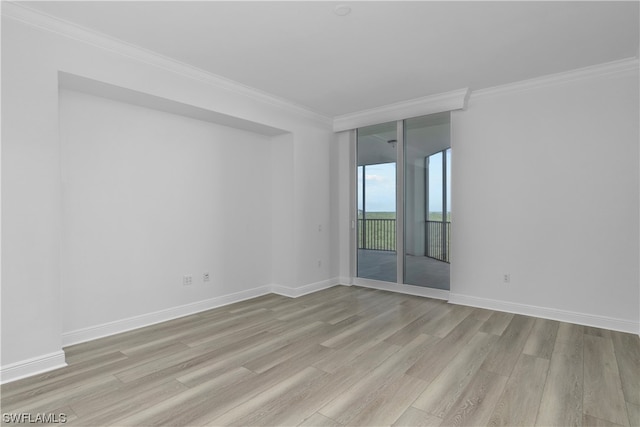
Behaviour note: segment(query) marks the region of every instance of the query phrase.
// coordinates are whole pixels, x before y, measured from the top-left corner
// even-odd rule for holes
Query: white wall
[[[339,276],[342,284],[350,284],[355,271],[355,223],[356,219],[355,212],[355,189],[356,183],[354,167],[356,163],[355,147],[356,143],[355,131],[345,131],[337,133],[335,144],[335,157],[332,164],[332,171],[338,178],[333,189],[337,205],[339,222],[336,231],[336,250],[339,254]]]
[[[271,260],[270,256],[272,211],[271,196],[271,144],[268,137],[63,89],[60,93],[60,131],[63,191],[62,280],[62,298],[63,334],[130,317],[268,285],[271,281]],[[182,286],[182,277],[187,274],[193,275],[193,285],[186,287]],[[210,281],[204,284],[202,277],[204,272],[210,273]]]
[[[296,273],[295,266],[291,265],[296,255],[293,226],[295,215],[293,208],[289,209],[280,209],[273,214],[272,223],[272,255],[273,283],[284,287],[293,287],[296,282]],[[273,206],[291,206],[294,199],[294,155],[293,151],[294,143],[293,135],[289,134],[273,138],[273,147],[271,156],[272,168],[272,190],[271,194]]]
[[[453,205],[451,272],[451,301],[521,312],[637,332],[639,316],[639,176],[638,151],[639,139],[638,70],[609,75],[565,81],[536,88],[472,95],[467,110],[452,113]],[[503,284],[503,273],[511,274],[511,284]]]
[[[308,251],[309,256],[304,260],[298,271],[297,283],[318,283],[329,277],[332,269],[330,264],[332,248],[331,243],[331,218],[330,211],[331,207],[330,184],[330,157],[331,143],[334,137],[333,132],[328,141],[325,132],[308,133],[294,148],[294,193],[295,200],[294,209],[296,213],[295,236],[295,246],[298,251]]]
[[[58,100],[57,72],[46,72],[41,63],[51,61],[52,53],[49,43],[39,43],[36,32],[12,32],[13,22],[2,21],[2,305],[1,316],[2,366],[37,358],[54,358],[42,370],[60,363],[61,349],[60,274],[59,250],[61,229],[60,190],[60,156],[57,138],[58,126],[57,108]]]
[[[134,49],[22,11],[19,6],[3,3],[2,32],[2,382],[64,364],[62,332],[123,316],[159,321],[164,315],[146,311],[161,310],[172,298],[175,310],[164,311],[168,315],[181,313],[175,306],[225,292],[220,301],[232,302],[234,294],[248,286],[295,295],[335,283],[330,254],[332,227],[329,193],[330,153],[333,134],[330,121],[294,106]],[[273,206],[264,229],[227,227],[220,231],[224,242],[209,247],[199,235],[204,215],[171,210],[181,196],[187,204],[197,204],[201,191],[180,195],[176,186],[162,199],[137,206],[122,223],[132,247],[108,260],[77,267],[70,258],[61,264],[61,245],[76,252],[85,237],[64,234],[70,225],[110,239],[103,253],[115,243],[112,236],[100,235],[100,227],[83,217],[72,218],[73,212],[65,212],[66,229],[62,228],[61,176],[74,171],[62,168],[58,124],[58,72],[63,72],[278,129],[288,132],[257,148],[260,137],[174,117],[161,120],[169,129],[163,140],[165,152],[152,154],[159,163],[145,165],[152,173],[153,179],[118,155],[116,149],[141,161],[153,135],[141,136],[136,123],[127,122],[128,138],[143,142],[142,146],[112,147],[106,158],[120,161],[126,175],[116,176],[106,169],[106,160],[95,165],[101,173],[88,176],[107,191],[123,185],[126,176],[137,178],[135,186],[109,196],[112,200],[127,193],[127,203],[136,201],[135,195],[148,186],[154,194],[173,183],[160,172],[169,164],[171,155],[205,169],[206,156],[212,154],[204,139],[242,136],[238,146],[224,148],[224,153],[244,157],[217,164],[217,170],[185,172],[181,184],[186,185],[225,174],[224,183],[208,188],[228,207],[218,211],[213,199],[204,208],[236,226],[253,218],[248,209],[231,214],[230,205],[249,206],[241,191],[250,186],[243,169],[262,168],[259,199]],[[115,291],[101,296],[110,302],[98,313],[80,307],[63,323],[61,265],[69,266],[62,273],[63,280],[71,279],[69,291],[82,288],[89,275],[100,282],[97,287]],[[152,254],[145,254],[150,241],[159,242],[162,237],[192,242],[205,251],[205,255],[195,249],[171,265],[156,267],[164,272],[143,270],[129,261],[121,270],[94,274],[93,269],[105,267],[108,262],[124,262],[130,254],[147,266],[178,253],[163,247]],[[138,228],[127,219],[147,215],[153,206],[168,210],[155,224],[195,220],[184,236],[151,227]],[[249,249],[250,255],[260,251],[266,257],[247,262],[241,272],[232,253],[247,250],[243,231],[254,233],[268,247]],[[182,274],[192,272],[196,281],[203,268],[210,268],[215,289],[176,287],[168,290]],[[89,191],[77,187],[64,206],[81,207],[99,218],[99,203],[90,207],[83,199]],[[192,133],[192,145],[186,144],[183,159],[178,156],[169,131]],[[70,139],[75,151],[65,161],[94,157],[96,152],[79,153],[79,139]],[[138,110],[141,122],[158,124],[161,113]],[[112,118],[125,119],[132,106],[120,105],[109,113]],[[88,124],[72,129],[63,121],[62,132],[77,132],[77,138],[86,137]],[[172,296],[150,297],[151,286],[160,286]],[[67,105],[63,98],[63,109],[74,109],[73,114],[82,114],[83,105]],[[104,149],[105,135],[93,140],[94,148]],[[73,167],[85,174],[92,173],[79,160]],[[216,254],[231,263],[220,271]],[[90,108],[106,108],[108,101],[92,102]],[[104,285],[111,280],[118,280],[117,291]],[[210,223],[205,235],[219,231]],[[192,309],[205,308],[207,304],[194,303]],[[107,129],[105,121],[91,124]],[[110,206],[112,220],[118,207]],[[85,292],[77,298],[87,300],[90,295]],[[205,155],[196,160],[195,152]],[[121,295],[125,288],[133,291]],[[117,307],[110,307],[118,299]]]

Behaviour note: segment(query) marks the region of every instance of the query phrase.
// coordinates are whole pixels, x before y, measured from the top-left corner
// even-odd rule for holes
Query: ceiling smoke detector
[[[348,5],[342,4],[341,5],[337,5],[334,9],[334,13],[338,16],[345,16],[351,13],[351,9]]]

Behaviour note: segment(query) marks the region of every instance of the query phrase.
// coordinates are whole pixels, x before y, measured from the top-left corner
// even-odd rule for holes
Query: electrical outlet
[[[510,273],[504,273],[503,276],[503,283],[508,284],[512,281],[511,280]]]
[[[203,282],[207,282],[210,281],[210,276],[208,272],[204,272],[206,273],[203,273],[203,277],[202,278]]]
[[[192,285],[192,276],[190,275],[184,275],[183,278],[183,284],[184,286],[188,286]]]

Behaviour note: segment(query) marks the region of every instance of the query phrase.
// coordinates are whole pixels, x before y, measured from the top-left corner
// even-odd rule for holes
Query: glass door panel
[[[405,120],[404,125],[404,261],[404,283],[408,284],[449,290],[449,245],[450,223],[450,114],[447,112]]]
[[[357,277],[393,282],[397,282],[396,219],[396,166],[397,126],[396,122],[392,122],[358,129],[357,136],[357,247]]]

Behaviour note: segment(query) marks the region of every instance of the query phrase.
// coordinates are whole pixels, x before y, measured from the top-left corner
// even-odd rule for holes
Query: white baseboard
[[[311,293],[315,292],[335,286],[341,283],[339,278],[332,278],[326,280],[305,285],[301,287],[293,288],[275,284],[270,285],[271,292],[277,294],[288,297],[295,298]]]
[[[272,291],[268,285],[248,290],[209,299],[145,314],[102,324],[69,332],[63,333],[62,338],[63,347],[108,336],[189,315],[260,296],[270,293]]]
[[[349,277],[339,276],[338,279],[339,284],[346,286],[351,286],[353,282],[353,278]]]
[[[423,297],[445,300],[449,300],[449,291],[438,289],[417,286],[402,284],[398,284],[362,278],[354,278],[352,282],[353,285],[376,289]]]
[[[451,293],[449,300],[450,303],[494,310],[560,321],[582,325],[618,331],[637,334],[640,329],[640,323],[626,320],[575,312],[503,301]]]
[[[0,367],[0,383],[3,384],[56,369],[67,366],[64,351],[61,350],[56,352],[51,353],[38,357],[28,359]]]
[[[275,293],[281,295],[294,298],[334,286],[340,282],[336,277],[328,280],[317,282],[294,288],[277,285],[268,285],[214,298],[141,315],[102,324],[69,332],[63,333],[62,338],[63,347],[80,343],[151,325],[227,305],[271,293]]]

